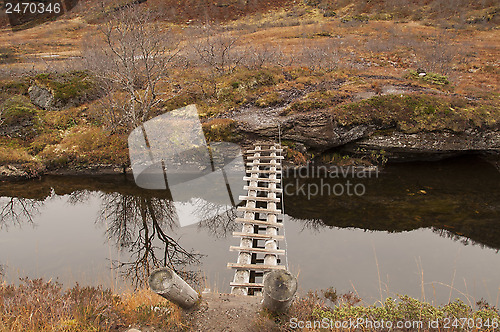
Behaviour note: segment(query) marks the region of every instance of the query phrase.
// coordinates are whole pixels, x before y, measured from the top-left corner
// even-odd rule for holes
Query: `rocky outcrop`
[[[22,180],[36,178],[41,174],[43,167],[41,166],[34,167],[34,165],[30,166],[26,165],[19,165],[16,164],[12,165],[0,165],[0,181],[9,180]]]
[[[37,130],[33,126],[34,124],[32,119],[23,119],[15,123],[9,124],[2,123],[0,126],[0,136],[18,137],[23,138],[29,137],[35,134]]]
[[[406,160],[438,159],[470,152],[477,152],[495,154],[500,154],[500,126],[485,129],[477,128],[472,128],[460,133],[442,131],[434,132],[422,132],[411,134],[401,132],[394,128],[383,127],[374,123],[346,126],[340,125],[328,112],[314,112],[285,116],[279,116],[278,112],[253,110],[252,115],[233,114],[233,118],[238,122],[237,131],[250,137],[277,138],[280,125],[282,139],[304,144],[307,148],[322,152],[333,148],[342,147],[351,152],[361,151],[361,149],[378,151],[383,150],[387,152],[387,157],[391,159]]]
[[[360,148],[370,150],[383,150],[387,152],[387,156],[392,159],[407,160],[420,159],[439,159],[445,157],[471,152],[493,153],[500,152],[500,131],[489,129],[482,130],[478,129],[470,129],[463,133],[441,132],[423,132],[412,134],[408,134],[395,131],[388,134],[377,134],[364,138],[353,143],[351,147],[355,149]]]

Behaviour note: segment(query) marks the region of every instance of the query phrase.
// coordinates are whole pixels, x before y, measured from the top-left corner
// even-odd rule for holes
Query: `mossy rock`
[[[495,107],[486,107],[459,97],[427,95],[423,94],[412,94],[410,95],[396,95],[376,96],[362,101],[340,106],[332,111],[337,121],[342,125],[348,125],[367,124],[376,125],[381,128],[396,128],[402,132],[409,133],[449,130],[455,132],[463,132],[469,128],[490,127],[496,125],[500,116],[500,110]]]
[[[62,74],[49,73],[39,74],[34,77],[32,86],[29,90],[31,101],[38,106],[45,109],[61,109],[68,106],[78,106],[84,103],[98,98],[100,95],[93,77],[87,71],[76,71]]]

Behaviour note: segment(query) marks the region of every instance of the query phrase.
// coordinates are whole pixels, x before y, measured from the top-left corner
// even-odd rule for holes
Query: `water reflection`
[[[234,231],[236,231],[239,225],[234,222],[234,220],[237,216],[236,208],[234,207],[229,208],[228,206],[216,204],[214,203],[205,201],[201,199],[195,199],[191,201],[195,208],[192,214],[200,221],[197,228],[206,229],[208,234],[216,238],[225,238]]]
[[[356,262],[346,263],[347,269],[342,277],[336,269],[341,264],[340,257],[332,258],[325,248],[336,241],[339,248],[347,231],[337,229],[354,229],[374,232],[373,238],[389,237],[388,233],[395,233],[427,228],[439,236],[457,241],[462,245],[474,244],[496,250],[500,250],[500,174],[488,164],[467,160],[436,163],[388,166],[379,178],[357,179],[366,186],[366,194],[360,197],[327,195],[287,195],[285,199],[291,232],[287,234],[287,240],[294,245],[288,249],[292,263],[305,268],[309,265],[309,271],[303,271],[301,275],[315,275],[309,278],[334,278],[350,280],[351,276],[366,274],[366,270],[356,266]],[[195,269],[202,259],[202,254],[219,255],[220,260],[214,270],[225,270],[225,263],[234,260],[235,256],[228,256],[228,243],[215,253],[208,238],[221,242],[240,226],[232,221],[236,216],[236,210],[197,199],[187,202],[189,217],[202,221],[192,228],[201,232],[200,237],[179,240],[177,221],[186,211],[171,200],[168,191],[153,191],[137,188],[132,179],[124,176],[100,177],[46,177],[36,181],[9,183],[0,183],[0,229],[4,234],[12,226],[35,225],[38,216],[57,206],[63,219],[69,214],[53,202],[65,195],[65,201],[75,206],[94,201],[97,214],[88,218],[101,228],[107,237],[123,254],[113,260],[113,267],[135,286],[143,284],[152,269],[162,266],[169,266],[188,279],[200,281],[201,277]],[[413,241],[431,241],[433,234],[401,234],[405,245]],[[318,182],[315,178],[300,179],[285,177],[285,182],[297,186]],[[293,233],[294,229],[300,233],[300,228],[310,230],[318,234],[317,239],[312,236]],[[426,250],[426,244],[414,243],[415,249],[419,254]],[[360,248],[367,243],[345,243],[345,248]],[[198,249],[201,253],[189,249],[191,242],[203,243]],[[436,240],[437,251],[451,248]],[[369,238],[353,233],[352,239],[365,241]],[[496,288],[496,276],[489,276]],[[437,265],[430,273],[441,269]],[[306,246],[312,250],[306,255]],[[329,274],[328,267],[336,271]],[[344,180],[332,179],[332,183]],[[312,243],[304,243],[304,237]],[[487,256],[481,253],[478,257]]]
[[[172,201],[162,198],[145,196],[125,195],[118,193],[101,194],[102,206],[97,222],[105,225],[108,238],[114,240],[117,247],[127,251],[130,255],[130,261],[114,261],[114,266],[135,286],[143,285],[154,268],[169,266],[187,280],[197,281],[197,273],[185,269],[199,262],[200,254],[196,254],[183,248],[168,232],[173,230],[177,217]]]
[[[289,185],[289,191],[296,194],[286,196],[286,212],[294,218],[307,220],[308,227],[323,227],[352,228],[376,231],[401,232],[425,228],[431,229],[438,235],[462,242],[464,245],[475,244],[496,250],[500,250],[500,175],[496,169],[489,164],[475,159],[465,159],[445,161],[439,163],[400,165],[389,165],[378,178],[349,179],[366,187],[366,193],[362,196],[308,195],[307,191],[301,191],[300,187],[306,188],[310,185],[321,186],[325,180],[320,176],[313,178],[285,178],[285,186]],[[342,183],[346,179],[327,179],[331,183]],[[320,225],[313,225],[317,220]]]
[[[7,229],[12,226],[16,226],[18,227],[24,224],[29,224],[33,225],[33,217],[38,214],[41,207],[43,203],[35,199],[15,197],[2,197],[0,200],[0,230]]]

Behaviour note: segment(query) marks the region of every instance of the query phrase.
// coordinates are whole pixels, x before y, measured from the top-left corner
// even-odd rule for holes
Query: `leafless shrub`
[[[177,43],[168,30],[163,30],[154,20],[154,15],[149,10],[131,8],[117,12],[112,20],[99,26],[100,35],[87,38],[84,43],[84,55],[87,67],[99,78],[102,87],[108,95],[107,102],[111,107],[106,115],[111,123],[118,125],[125,124],[129,127],[135,127],[147,120],[151,112],[162,100],[158,86],[167,76],[167,71],[176,53],[175,48]]]
[[[302,66],[305,66],[312,70],[333,70],[338,67],[339,57],[339,45],[331,41],[329,42],[318,45],[309,44],[305,43],[299,55],[299,61]]]
[[[216,96],[219,91],[219,86],[217,82],[217,78],[231,73],[240,65],[245,53],[238,46],[238,37],[227,32],[219,31],[214,27],[209,25],[205,25],[196,41],[192,43],[186,54],[187,62],[200,70],[203,78],[194,82],[206,97]]]
[[[265,44],[261,47],[249,46],[245,48],[245,55],[242,61],[242,65],[250,69],[259,69],[267,65],[276,65],[283,66],[284,55],[280,47],[270,44]]]
[[[223,75],[232,72],[238,66],[244,56],[236,49],[238,38],[226,33],[217,33],[213,27],[208,25],[204,27],[204,36],[194,43],[192,43],[194,54],[200,64],[207,66],[215,75]]]
[[[457,53],[457,47],[453,44],[451,35],[447,32],[443,31],[421,43],[414,51],[417,57],[417,62],[418,66],[428,71],[446,75],[450,74],[452,67],[452,63],[454,60]]]

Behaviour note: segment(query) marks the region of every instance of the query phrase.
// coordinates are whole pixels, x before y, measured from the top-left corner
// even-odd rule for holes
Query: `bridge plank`
[[[270,202],[274,202],[279,203],[280,201],[280,199],[279,198],[265,197],[244,196],[239,196],[239,200],[248,200],[255,201]]]
[[[269,160],[280,160],[284,159],[284,156],[248,156],[247,159],[250,160],[262,159]]]
[[[244,283],[230,282],[230,286],[235,287],[240,287],[257,288],[262,288],[264,287],[263,283]]]
[[[239,206],[238,208],[237,206],[237,211],[248,212],[264,213],[271,214],[281,214],[281,210],[279,209],[274,209],[274,210],[266,208],[259,208],[247,207]]]
[[[229,268],[241,269],[246,270],[285,270],[286,268],[285,266],[281,265],[274,265],[254,264],[244,264],[232,263],[228,263],[227,266]]]
[[[282,149],[270,148],[272,149],[266,149],[254,150],[247,150],[246,153],[250,154],[264,152],[281,152],[284,150]]]
[[[282,193],[282,189],[280,188],[270,188],[266,187],[248,186],[244,186],[243,189],[245,190],[249,190],[262,191],[269,192]]]
[[[259,169],[255,170],[251,169],[253,170],[247,170],[246,173],[257,174],[280,174],[282,173],[281,170],[263,170]]]
[[[262,248],[246,248],[242,247],[230,246],[230,251],[241,251],[255,253],[259,253],[277,255],[285,255],[285,250],[273,250]]]
[[[243,223],[250,224],[267,226],[272,227],[280,228],[284,226],[283,223],[279,222],[275,223],[267,221],[258,220],[241,218],[237,218],[236,217],[235,222],[239,223]]]
[[[278,162],[274,163],[256,162],[249,163],[251,162],[245,164],[248,166],[275,166],[281,168],[281,163]]]
[[[245,181],[250,181],[265,182],[276,183],[280,183],[281,179],[262,178],[256,178],[244,176],[243,179]]]
[[[236,237],[248,238],[261,239],[269,239],[280,240],[284,240],[284,236],[282,235],[277,235],[259,234],[251,233],[237,232],[233,232],[233,236]]]

